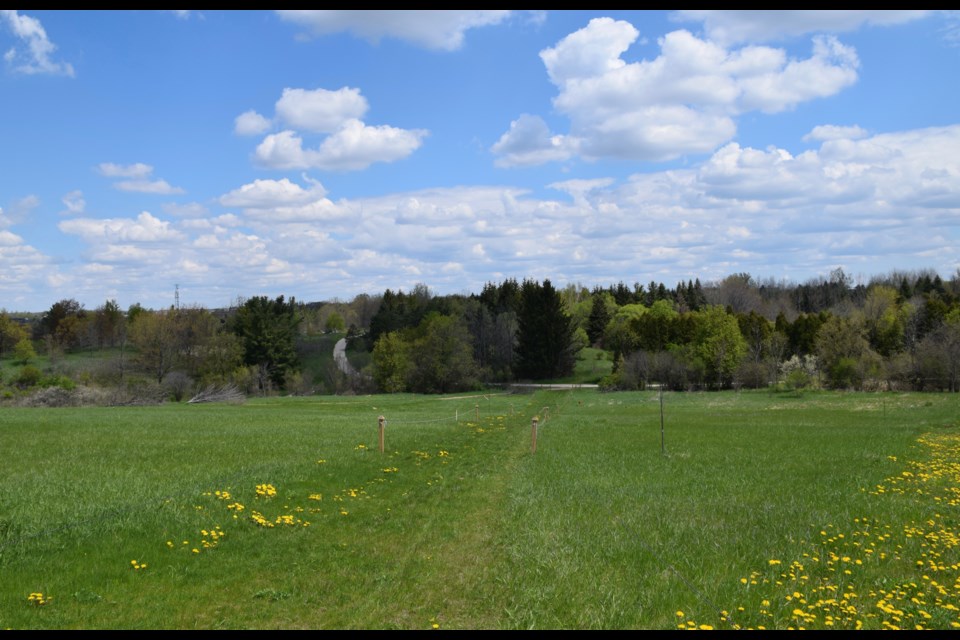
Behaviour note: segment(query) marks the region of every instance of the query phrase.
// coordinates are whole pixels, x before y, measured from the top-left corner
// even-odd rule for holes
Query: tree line
[[[253,297],[217,311],[196,307],[151,310],[135,305],[124,311],[112,300],[90,311],[72,299],[55,302],[46,313],[25,322],[0,311],[0,356],[22,366],[3,383],[23,389],[42,383],[65,382],[30,365],[41,352],[53,363],[71,352],[107,350],[115,355],[100,382],[121,385],[146,380],[176,400],[204,385],[233,383],[251,394],[302,390],[448,393],[500,382],[562,380],[572,375],[578,355],[589,347],[607,353],[614,363],[612,373],[599,382],[606,389],[641,389],[653,384],[673,389],[704,389],[819,386],[841,389],[886,388],[957,391],[960,387],[960,273],[946,282],[932,271],[894,272],[856,283],[840,268],[823,277],[800,284],[755,279],[747,273],[733,274],[715,283],[688,280],[667,288],[662,282],[554,287],[549,279],[491,282],[474,294],[436,295],[423,283],[407,292],[388,290],[378,295],[362,295],[349,302],[302,303],[292,298]],[[345,332],[354,355],[365,355],[361,375],[349,380],[334,371],[324,381],[303,379],[302,361],[304,336]]]

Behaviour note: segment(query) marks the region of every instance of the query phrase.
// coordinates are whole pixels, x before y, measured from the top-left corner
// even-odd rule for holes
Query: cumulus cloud
[[[379,273],[394,286],[413,270],[431,275],[431,287],[443,283],[443,265],[456,263],[482,281],[455,286],[481,288],[483,278],[548,276],[556,281],[615,282],[630,273],[672,281],[694,277],[718,279],[738,270],[772,277],[806,277],[811,272],[827,272],[838,264],[881,274],[891,263],[909,268],[929,266],[934,255],[951,272],[958,244],[952,236],[960,201],[960,125],[870,136],[825,139],[819,148],[796,153],[777,147],[760,149],[729,142],[695,167],[638,174],[620,184],[608,178],[564,180],[547,186],[570,195],[556,201],[501,187],[468,187],[393,194],[364,200],[362,212],[352,219],[344,244],[356,256],[367,250],[370,260],[365,266],[337,263],[353,275]]]
[[[744,42],[764,42],[813,33],[837,33],[855,30],[865,26],[886,26],[904,23],[927,17],[931,12],[927,10],[682,10],[674,12],[673,18],[678,21],[691,21],[702,22],[707,36],[715,42],[726,45]]]
[[[87,218],[80,218],[62,221],[58,224],[58,228],[65,233],[76,235],[88,241],[99,243],[148,243],[181,240],[184,236],[172,227],[170,223],[155,217],[145,210],[136,219],[122,218],[99,219]]]
[[[53,260],[25,242],[19,235],[0,229],[0,292],[6,309],[30,310],[42,308],[34,298],[37,291],[43,290],[51,280],[56,280],[61,275]],[[50,304],[47,300],[42,304]]]
[[[615,181],[611,178],[598,178],[596,179],[573,179],[554,183],[547,185],[550,188],[568,193],[573,199],[578,206],[586,207],[590,207],[586,196],[590,193],[610,186]]]
[[[100,265],[96,274],[71,271],[70,291],[81,291],[84,280],[99,297],[112,278],[133,278],[155,290],[190,281],[229,283],[218,289],[205,284],[207,300],[227,302],[239,293],[294,294],[305,300],[410,287],[428,277],[430,287],[452,292],[479,291],[486,282],[511,277],[551,278],[553,282],[614,283],[627,277],[673,284],[679,280],[720,278],[734,272],[799,279],[843,265],[848,272],[883,273],[892,263],[900,268],[937,267],[951,273],[960,252],[954,233],[960,204],[960,125],[871,135],[850,127],[825,128],[798,151],[774,147],[760,149],[729,141],[700,162],[685,168],[644,172],[618,182],[609,178],[576,178],[549,183],[556,199],[513,187],[495,185],[428,189],[355,200],[332,200],[323,185],[307,178],[253,180],[221,195],[213,206],[234,209],[234,214],[181,218],[168,222],[150,214],[105,220],[71,218],[62,222],[61,230],[91,245],[88,254]],[[26,250],[16,234],[0,232],[0,274]],[[168,213],[201,214],[200,207],[183,206]],[[157,296],[144,286],[144,295]]]
[[[867,131],[858,126],[818,125],[809,133],[803,137],[804,141],[816,140],[821,141],[843,139],[853,140],[863,138],[869,135]]]
[[[280,180],[258,179],[220,197],[219,202],[224,206],[244,208],[269,208],[279,206],[287,206],[301,204],[324,197],[327,192],[320,183],[314,182],[308,190],[286,178]]]
[[[789,60],[784,50],[755,45],[732,50],[679,29],[659,39],[660,53],[655,59],[628,62],[622,57],[640,35],[629,22],[598,17],[540,53],[550,80],[560,90],[553,102],[557,111],[570,119],[570,134],[551,134],[535,115],[518,118],[492,149],[501,165],[514,166],[567,158],[572,151],[587,159],[616,158],[662,162],[689,154],[707,154],[732,138],[736,132],[735,117],[756,109],[770,114],[789,109],[806,101],[833,95],[856,81],[859,61],[854,50],[830,36],[815,36],[811,57]]]
[[[260,223],[278,223],[313,222],[339,220],[349,214],[349,209],[326,198],[326,191],[320,183],[313,181],[307,189],[285,178],[280,180],[256,180],[221,196],[218,200],[222,205],[241,208],[249,221]]]
[[[151,180],[150,177],[153,171],[153,166],[142,163],[137,163],[129,165],[120,165],[113,163],[101,163],[98,167],[99,174],[112,178],[129,178],[114,183],[114,188],[124,191],[163,195],[172,195],[186,193],[182,188],[172,186],[167,181],[160,179]]]
[[[27,74],[45,74],[74,76],[73,66],[69,63],[53,61],[52,57],[57,48],[50,40],[40,21],[35,18],[20,14],[15,10],[0,10],[0,23],[5,23],[17,38],[21,41],[23,46],[10,48],[4,55],[4,59],[15,71]]]
[[[499,24],[508,18],[512,12],[504,10],[279,10],[278,15],[284,20],[302,26],[317,35],[346,32],[375,43],[384,37],[400,39],[428,49],[453,51],[462,47],[466,31],[470,29]]]
[[[275,105],[277,119],[290,128],[265,137],[254,150],[253,159],[260,166],[273,169],[317,169],[333,171],[350,171],[364,169],[377,162],[393,162],[406,157],[420,147],[428,131],[421,129],[405,129],[384,125],[367,125],[360,119],[370,106],[357,88],[344,87],[339,90],[286,88]],[[325,135],[317,147],[306,144],[300,132]],[[246,119],[243,131],[254,131],[256,122],[264,116],[257,115]]]
[[[272,124],[270,120],[253,110],[248,110],[235,118],[234,132],[238,135],[248,136],[253,135],[258,135],[267,131],[271,128]]]
[[[334,171],[362,170],[376,162],[391,162],[404,158],[421,146],[422,140],[428,133],[424,130],[406,130],[385,125],[369,126],[358,120],[348,120],[335,132],[323,140],[318,149],[304,148],[302,138],[292,131],[285,131],[267,136],[255,150],[255,159],[263,166],[276,169],[305,169],[312,168]]]
[[[23,240],[21,237],[11,232],[4,230],[0,230],[0,246],[9,247],[20,245]]]
[[[320,88],[312,90],[296,88],[285,88],[275,107],[277,116],[292,129],[323,133],[333,133],[347,121],[361,119],[366,113],[369,106],[366,99],[361,95],[359,89],[344,87],[334,92]]]
[[[522,114],[518,119],[511,122],[510,128],[490,149],[499,156],[496,161],[497,166],[507,167],[537,165],[552,161],[562,161],[571,157],[575,151],[575,142],[563,136],[551,134],[545,121],[538,115]]]
[[[391,162],[406,157],[419,147],[427,133],[425,129],[407,130],[384,125],[368,126],[358,120],[348,120],[332,135],[324,140],[319,149],[320,168],[337,169],[362,169],[375,162]]]

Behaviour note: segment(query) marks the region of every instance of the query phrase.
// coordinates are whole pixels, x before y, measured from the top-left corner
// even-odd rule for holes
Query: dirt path
[[[334,345],[333,356],[335,361],[339,369],[344,373],[351,376],[356,374],[355,370],[349,362],[345,354],[346,344],[346,339],[342,338]]]

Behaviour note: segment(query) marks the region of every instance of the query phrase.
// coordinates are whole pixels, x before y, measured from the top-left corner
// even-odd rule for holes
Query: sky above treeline
[[[837,267],[862,280],[892,272],[931,269],[949,279],[960,265],[960,11],[60,11],[0,10],[0,310],[41,311],[68,297],[93,310],[107,300],[159,309],[175,303],[218,308],[257,295],[321,302],[426,285],[436,294],[478,293],[487,282],[530,278],[585,286],[720,279],[735,272],[792,283],[828,276]]]

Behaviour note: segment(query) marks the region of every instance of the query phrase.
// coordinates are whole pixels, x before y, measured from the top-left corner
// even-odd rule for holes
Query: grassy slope
[[[956,531],[957,516],[912,494],[876,495],[874,489],[926,454],[916,441],[921,432],[957,436],[957,397],[952,395],[784,394],[753,393],[666,394],[663,444],[658,399],[654,393],[601,394],[583,391],[445,398],[408,396],[261,399],[239,406],[166,406],[149,408],[0,410],[0,448],[8,454],[0,473],[0,626],[16,628],[431,628],[674,628],[679,617],[712,625],[790,627],[793,591],[834,579],[821,530],[832,534],[837,553],[867,560],[843,581],[858,588],[865,625],[878,627],[876,590],[904,579],[928,588],[915,564],[931,555],[903,536],[911,524],[937,520],[948,533]],[[858,540],[864,520],[888,527],[890,557],[885,562],[841,546],[834,531]],[[822,571],[805,584],[763,582],[796,559]],[[387,415],[386,453],[377,452],[376,417]],[[929,598],[935,626],[949,628],[951,614]],[[26,597],[37,590],[55,598],[48,606],[31,605]],[[540,417],[536,455],[531,454],[531,416]],[[257,497],[256,486],[268,482],[276,488],[276,498]],[[225,534],[213,547],[202,546],[218,525]],[[907,600],[901,622],[922,619]],[[250,517],[256,510],[275,526],[258,527]],[[952,584],[948,568],[939,583]],[[945,601],[959,604],[952,589]]]

